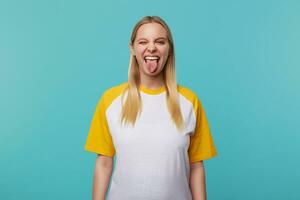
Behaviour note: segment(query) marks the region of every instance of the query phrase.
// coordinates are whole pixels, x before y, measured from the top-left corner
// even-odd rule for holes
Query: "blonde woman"
[[[131,51],[128,78],[128,82],[122,83],[106,90],[100,99],[93,117],[85,147],[87,151],[95,152],[97,156],[94,173],[93,192],[93,200],[104,200],[106,196],[108,200],[206,200],[205,173],[203,160],[216,156],[216,151],[202,104],[194,92],[176,83],[175,68],[175,57],[174,46],[171,32],[167,24],[159,16],[146,16],[137,23],[133,30],[129,47]],[[114,156],[116,156],[116,164],[114,173],[112,174]],[[110,190],[108,191],[110,179],[111,181]]]

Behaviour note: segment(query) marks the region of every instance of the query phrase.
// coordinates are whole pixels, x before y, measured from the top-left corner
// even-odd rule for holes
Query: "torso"
[[[122,126],[120,123],[120,113],[122,109],[121,99],[121,95],[116,97],[106,111],[106,116],[116,153],[116,164],[112,179],[110,191],[108,195],[108,200],[131,200],[135,199],[152,200],[191,200],[191,193],[189,187],[190,166],[189,163],[188,150],[190,142],[190,135],[193,131],[196,123],[196,119],[192,102],[188,99],[184,93],[186,89],[179,86],[180,105],[186,128],[181,132],[178,131],[175,125],[171,120],[166,103],[166,92],[161,90],[158,94],[150,93],[147,91],[140,91],[142,100],[143,108],[141,115],[137,120],[134,127],[128,126]],[[114,88],[117,90],[123,88],[124,84]]]

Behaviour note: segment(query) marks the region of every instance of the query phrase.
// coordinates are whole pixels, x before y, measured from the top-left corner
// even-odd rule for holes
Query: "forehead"
[[[163,26],[161,24],[157,23],[149,23],[145,24],[142,24],[144,25],[140,26],[137,32],[136,39],[143,38],[150,38],[163,37],[167,37],[167,32]]]

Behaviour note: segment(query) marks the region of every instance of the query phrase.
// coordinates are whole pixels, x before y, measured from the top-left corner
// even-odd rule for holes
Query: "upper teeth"
[[[159,57],[157,56],[146,56],[145,59],[156,60],[154,59],[159,59]]]

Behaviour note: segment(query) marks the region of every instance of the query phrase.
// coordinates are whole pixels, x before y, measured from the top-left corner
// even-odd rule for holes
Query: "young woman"
[[[154,16],[146,16],[137,23],[133,30],[129,47],[131,51],[128,82],[123,83],[108,89],[103,93],[95,111],[86,143],[85,149],[97,154],[94,174],[93,195],[93,200],[104,200],[111,178],[111,186],[106,199],[113,200],[206,200],[205,174],[203,160],[216,156],[216,151],[205,114],[204,110],[198,97],[194,92],[176,83],[175,68],[175,56],[173,40],[170,29],[160,17]],[[116,154],[116,166],[112,178],[113,158]]]

